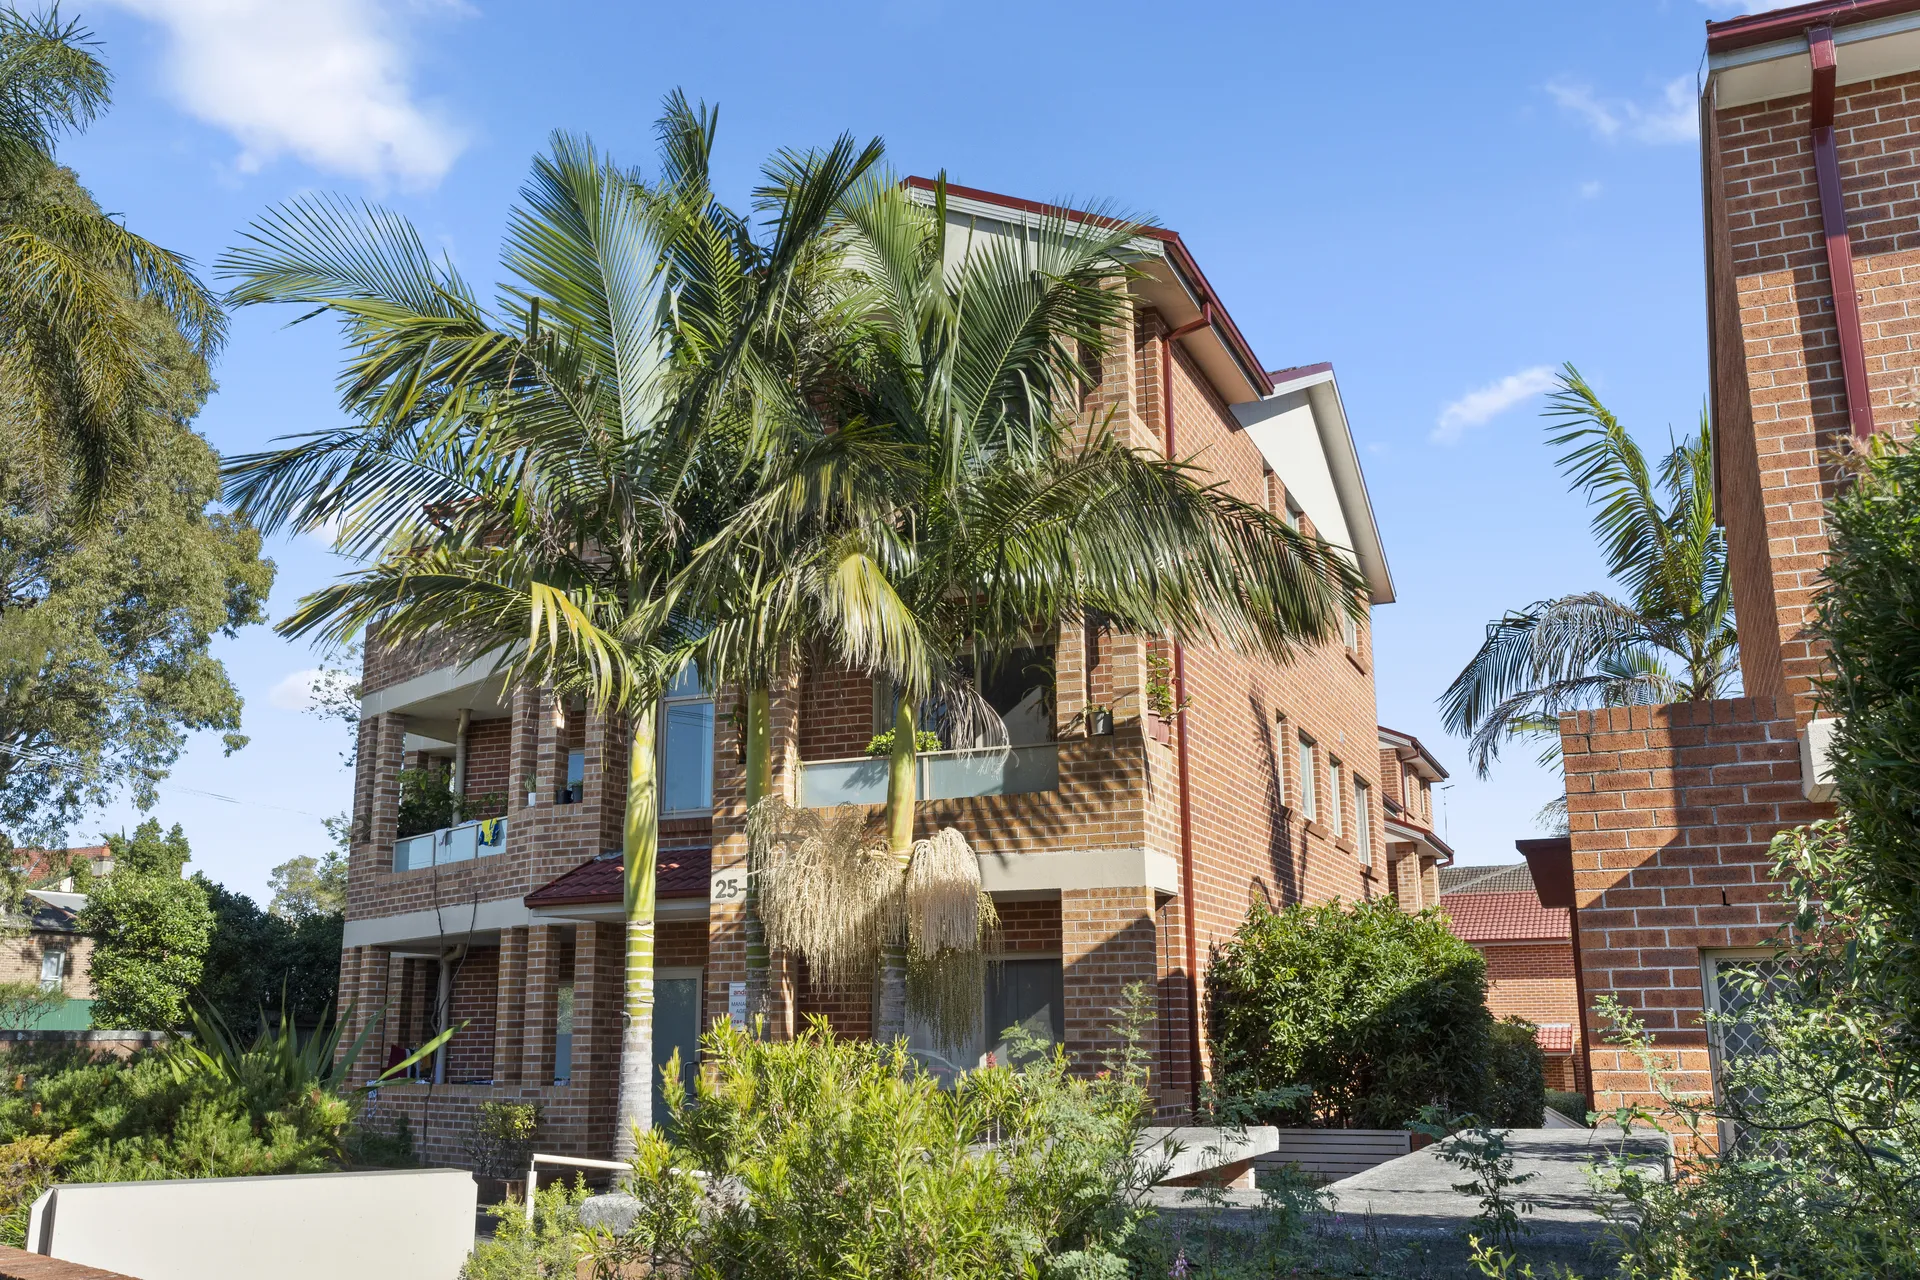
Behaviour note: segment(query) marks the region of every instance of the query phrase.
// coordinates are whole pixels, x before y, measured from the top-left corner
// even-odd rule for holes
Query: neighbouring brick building
[[[1547,1058],[1547,1086],[1555,1090],[1586,1091],[1585,1057],[1581,1043],[1579,981],[1574,956],[1570,910],[1543,905],[1527,863],[1518,864],[1444,867],[1438,872],[1439,907],[1449,918],[1453,933],[1480,952],[1487,962],[1488,1008],[1496,1018],[1522,1017],[1536,1026],[1536,1038]]]
[[[1713,1087],[1716,1052],[1702,1011],[1731,1008],[1718,975],[1727,962],[1756,955],[1786,916],[1767,877],[1767,843],[1779,830],[1827,816],[1823,738],[1812,692],[1824,658],[1807,629],[1827,549],[1823,505],[1837,482],[1830,455],[1854,437],[1903,428],[1910,421],[1920,303],[1920,0],[1854,0],[1811,4],[1708,25],[1701,111],[1710,371],[1717,513],[1726,530],[1746,696],[1694,704],[1600,710],[1562,719],[1572,861],[1564,901],[1578,903],[1576,925],[1588,1001],[1612,994],[1637,1012],[1678,1067],[1677,1084],[1703,1093]],[[1632,1056],[1594,1042],[1591,1079],[1600,1108],[1648,1095],[1648,1079]]]
[[[1286,665],[1191,647],[1180,656],[1190,707],[1169,726],[1143,708],[1149,656],[1175,658],[1166,643],[1098,628],[1065,627],[988,693],[1014,745],[997,755],[948,749],[922,757],[919,832],[955,825],[973,845],[1004,924],[1004,963],[989,968],[985,1024],[996,1031],[1018,1020],[1053,1033],[1087,1067],[1109,1042],[1123,987],[1142,982],[1156,995],[1155,1089],[1166,1114],[1189,1108],[1206,1059],[1193,995],[1199,963],[1239,924],[1252,901],[1437,897],[1433,871],[1451,855],[1431,831],[1431,781],[1445,774],[1417,743],[1377,727],[1371,629],[1363,623]],[[383,1089],[377,1107],[406,1116],[429,1161],[458,1161],[475,1106],[489,1097],[536,1099],[546,1108],[542,1149],[597,1156],[611,1147],[620,1013],[621,956],[619,858],[625,742],[620,725],[531,689],[502,689],[488,666],[427,647],[396,649],[367,644],[341,990],[359,1018],[387,1006],[392,1050],[424,1041],[442,1005],[467,1024],[427,1080]],[[1138,447],[1190,458],[1233,492],[1353,552],[1376,606],[1394,594],[1338,388],[1328,364],[1266,372],[1178,234],[1144,232],[1131,321],[1114,335],[1084,415]],[[688,676],[664,700],[657,1045],[691,1056],[698,1030],[742,1007],[745,972],[740,900],[711,886],[738,880],[747,855],[734,690],[704,691]],[[861,672],[811,666],[774,693],[775,789],[802,806],[883,801],[885,764],[865,756],[870,737],[892,723],[890,693]],[[402,769],[450,767],[484,820],[402,840],[396,828]],[[871,991],[823,991],[777,962],[775,1023],[819,1013],[849,1035],[869,1032]],[[954,236],[1024,235],[1046,207],[964,188],[948,189]],[[1112,733],[1090,735],[1088,707],[1112,708]],[[992,1048],[987,1039],[959,1054],[964,1067]]]

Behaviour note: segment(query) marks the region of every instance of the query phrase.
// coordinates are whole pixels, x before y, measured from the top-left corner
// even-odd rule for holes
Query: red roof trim
[[[1571,922],[1566,908],[1544,908],[1535,894],[1522,892],[1472,894],[1456,892],[1445,896],[1442,907],[1452,923],[1452,932],[1464,942],[1486,944],[1506,942],[1571,941]]]
[[[1276,385],[1301,379],[1322,373],[1330,373],[1333,369],[1332,362],[1319,362],[1278,370],[1266,370],[1266,376]]]
[[[1920,10],[1920,0],[1819,0],[1789,8],[1706,24],[1708,53],[1719,53],[1799,36],[1809,27],[1823,25],[1839,27]]]
[[[624,896],[623,863],[616,857],[591,859],[527,894],[523,900],[529,908],[608,904],[622,901]],[[711,872],[711,850],[707,845],[661,849],[658,862],[656,897],[661,900],[703,899],[708,895]]]
[[[1169,258],[1178,270],[1189,276],[1202,295],[1202,301],[1213,302],[1215,320],[1222,329],[1249,379],[1265,379],[1267,386],[1254,385],[1262,395],[1272,392],[1272,379],[1221,301],[1218,294],[1177,232],[1159,227],[1139,226],[1139,233],[1167,245]],[[950,193],[964,198],[1046,216],[1059,217],[1110,227],[1123,225],[1119,220],[948,182],[945,189]],[[929,191],[937,189],[937,180],[908,175],[902,182],[907,187]]]

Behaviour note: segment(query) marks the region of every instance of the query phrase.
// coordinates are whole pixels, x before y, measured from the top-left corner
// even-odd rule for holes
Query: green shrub
[[[520,1103],[498,1100],[482,1101],[468,1141],[468,1151],[474,1162],[475,1172],[483,1176],[504,1180],[523,1177],[529,1165],[541,1116],[539,1106],[534,1103]]]
[[[1311,1100],[1266,1110],[1259,1118],[1269,1124],[1401,1129],[1430,1103],[1459,1112],[1482,1111],[1489,1083],[1494,1023],[1486,1008],[1485,960],[1449,931],[1437,911],[1406,915],[1390,898],[1351,907],[1335,902],[1273,910],[1257,902],[1232,939],[1216,949],[1207,976],[1207,1031],[1223,1094],[1249,1096],[1294,1084],[1311,1087]]]
[[[1568,1119],[1581,1124],[1587,1123],[1588,1105],[1585,1093],[1547,1089],[1546,1094],[1546,1105]]]
[[[1833,738],[1834,801],[1844,814],[1862,891],[1890,927],[1876,942],[1881,980],[1888,984],[1909,1036],[1920,1037],[1920,810],[1913,798],[1920,793],[1920,455],[1912,443],[1894,444],[1882,435],[1848,461],[1853,481],[1827,504],[1827,525],[1831,548],[1814,630],[1830,647],[1830,677],[1819,691],[1824,713],[1841,718]]]
[[[512,1198],[485,1211],[496,1221],[491,1239],[477,1241],[461,1273],[462,1280],[575,1280],[578,1263],[587,1246],[578,1221],[578,1205],[592,1193],[577,1175],[571,1182],[557,1182],[535,1192],[535,1220],[531,1226],[526,1221],[524,1200]]]
[[[795,1277],[894,1276],[942,1280],[989,1276],[1124,1275],[1123,1250],[1142,1215],[1136,1196],[1149,1178],[1133,1147],[1151,1112],[1139,1032],[1148,1017],[1143,994],[1134,992],[1123,1041],[1108,1069],[1092,1080],[1072,1075],[1063,1053],[1025,1053],[1021,1065],[968,1073],[950,1090],[916,1068],[903,1046],[840,1040],[820,1021],[789,1043],[770,1043],[721,1024],[703,1040],[703,1069],[690,1098],[668,1070],[664,1095],[674,1117],[672,1144],[657,1130],[643,1135],[629,1188],[643,1206],[633,1229],[618,1241],[596,1241],[599,1263],[737,1280],[788,1280]],[[704,1197],[692,1169],[710,1172],[726,1191]]]
[[[1508,1018],[1494,1024],[1489,1062],[1489,1084],[1482,1114],[1494,1126],[1537,1128],[1543,1124],[1546,1101],[1545,1076],[1545,1056],[1538,1044],[1533,1024],[1519,1018]]]

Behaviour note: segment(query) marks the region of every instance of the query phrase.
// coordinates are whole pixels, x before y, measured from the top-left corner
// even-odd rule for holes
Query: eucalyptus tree
[[[626,991],[616,1151],[631,1152],[636,1131],[650,1123],[653,922],[658,830],[654,727],[663,686],[698,652],[703,626],[675,585],[691,550],[726,520],[744,493],[742,459],[751,442],[715,404],[796,265],[804,260],[845,190],[879,158],[879,145],[842,138],[824,153],[777,155],[764,169],[764,239],[713,196],[708,173],[716,116],[673,95],[660,126],[660,173],[650,182],[602,157],[585,141],[556,134],[510,219],[503,257],[510,279],[489,309],[450,264],[432,259],[414,228],[387,211],[310,198],[272,212],[222,262],[239,304],[291,303],[340,320],[351,352],[341,383],[350,424],[231,464],[231,496],[269,527],[339,528],[342,546],[372,556],[369,566],[308,597],[279,629],[344,639],[375,625],[384,644],[451,635],[474,654],[494,652],[508,681],[537,684],[624,716],[629,728],[624,832]],[[726,288],[739,290],[725,330],[701,327],[683,302]]]
[[[1363,581],[1348,556],[1208,482],[1194,466],[1132,449],[1099,424],[1078,421],[1089,370],[1133,305],[1122,288],[1135,227],[1099,215],[1045,219],[1026,240],[982,236],[951,262],[943,183],[926,206],[878,174],[858,184],[841,206],[838,229],[859,321],[834,385],[836,423],[801,447],[818,453],[765,487],[725,536],[738,545],[783,538],[765,587],[769,613],[808,620],[847,664],[891,680],[898,689],[888,770],[886,844],[906,876],[913,852],[919,710],[928,700],[969,701],[970,673],[1096,613],[1121,629],[1281,656],[1331,636],[1343,611],[1357,611]],[[878,1035],[905,1032],[905,951],[887,947]],[[930,855],[950,861],[950,845],[924,841]]]
[[[0,9],[0,424],[15,470],[29,472],[51,507],[73,491],[82,519],[95,526],[133,483],[130,474],[157,435],[165,436],[166,369],[151,359],[146,309],[160,308],[202,361],[216,350],[225,331],[222,312],[183,258],[142,238],[99,209],[57,164],[54,151],[62,136],[83,130],[109,102],[110,76],[86,29],[53,10],[30,16],[10,6]]]
[[[1564,368],[1547,410],[1549,444],[1567,449],[1557,462],[1574,490],[1596,508],[1590,523],[1611,577],[1625,588],[1624,598],[1595,589],[1540,601],[1488,623],[1482,646],[1439,699],[1447,729],[1469,739],[1470,756],[1479,775],[1486,777],[1504,742],[1515,739],[1544,740],[1542,763],[1559,759],[1558,715],[1585,708],[1710,700],[1727,694],[1739,680],[1737,638],[1723,532],[1713,520],[1710,428],[1703,414],[1697,435],[1676,442],[1654,472],[1640,448],[1571,363]]]

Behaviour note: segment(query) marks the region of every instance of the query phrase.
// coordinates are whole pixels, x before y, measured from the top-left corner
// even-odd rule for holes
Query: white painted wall
[[[1336,489],[1307,389],[1300,389],[1234,407],[1236,416],[1288,493],[1298,503],[1320,536],[1339,547],[1352,548],[1355,543]]]
[[[466,1171],[430,1169],[257,1177],[63,1185],[47,1190],[33,1205],[27,1237],[29,1251],[146,1280],[388,1280],[456,1280],[474,1240],[477,1184]]]

